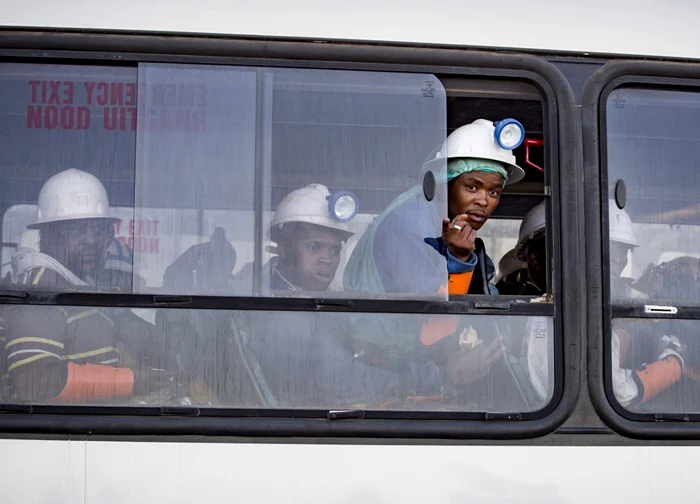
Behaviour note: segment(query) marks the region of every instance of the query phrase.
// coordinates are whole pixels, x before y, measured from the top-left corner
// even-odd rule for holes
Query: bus
[[[699,281],[700,205],[694,186],[700,149],[700,54],[694,28],[700,9],[696,3],[506,1],[488,6],[452,0],[431,3],[357,2],[88,1],[0,0],[0,454],[0,481],[4,503],[285,502],[553,502],[697,502],[700,485],[693,472],[700,427]],[[445,239],[454,229],[454,182],[474,167],[456,173],[449,141],[464,131],[487,131],[490,148],[503,162],[475,169],[498,178],[464,250],[474,255],[484,289],[477,293],[433,288],[453,281],[444,261],[456,250]],[[310,214],[290,220],[291,207],[313,199],[326,225]],[[87,368],[104,377],[72,390],[68,384]],[[305,269],[316,279],[307,289],[287,273]],[[300,258],[323,250],[327,253],[315,269]],[[425,327],[443,327],[439,341],[423,340]],[[319,226],[337,231],[312,240],[304,233]],[[99,395],[100,386],[127,392]],[[463,191],[484,192],[466,182]]]

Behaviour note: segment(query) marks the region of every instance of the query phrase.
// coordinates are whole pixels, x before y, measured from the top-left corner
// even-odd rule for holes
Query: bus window
[[[700,253],[700,217],[695,188],[698,181],[696,162],[700,152],[700,137],[695,126],[700,119],[700,95],[691,92],[630,88],[618,88],[607,98],[608,223],[610,301],[614,305],[638,303],[673,316],[681,305],[697,306],[700,299],[698,268]],[[636,412],[673,413],[699,413],[700,390],[695,368],[700,353],[696,341],[696,324],[693,320],[617,319],[612,320],[611,361],[613,396],[624,407]]]
[[[154,324],[147,324],[129,309],[28,305],[12,305],[3,310],[7,341],[2,363],[1,398],[7,403],[134,406],[190,405],[231,408],[335,409],[354,408],[377,410],[479,412],[535,412],[548,404],[554,391],[552,317],[462,316],[447,315],[433,316],[432,325],[455,332],[457,337],[422,341],[425,347],[419,351],[404,340],[398,354],[378,354],[367,340],[349,343],[347,331],[355,318],[361,318],[368,331],[382,326],[410,332],[423,328],[426,317],[408,314],[328,313],[275,311],[159,310]],[[104,380],[82,389],[79,381],[86,376]],[[86,330],[100,335],[101,345],[86,336]],[[61,368],[66,367],[68,376],[61,378]],[[30,337],[25,334],[44,334],[45,338]]]
[[[2,142],[10,147],[2,173],[4,289],[121,293],[114,305],[96,307],[88,296],[74,306],[16,305],[3,307],[0,359],[4,401],[41,404],[186,405],[237,408],[327,409],[360,407],[382,411],[537,412],[554,398],[554,328],[551,203],[544,189],[552,177],[543,155],[544,117],[541,100],[535,88],[510,85],[498,100],[498,81],[445,81],[432,74],[141,63],[136,69],[8,65],[2,81]],[[499,315],[454,311],[465,295],[498,296],[496,271],[510,280],[504,283]],[[152,297],[123,294],[165,294],[192,297],[195,307],[130,309],[126,298],[148,303]],[[521,270],[514,278],[503,259],[514,255]],[[237,306],[211,306],[209,297],[228,298]],[[71,106],[82,122],[70,123]]]

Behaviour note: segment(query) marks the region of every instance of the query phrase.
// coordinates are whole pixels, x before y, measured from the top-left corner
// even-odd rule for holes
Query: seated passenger
[[[520,295],[529,295],[540,296],[547,293],[547,276],[545,226],[545,202],[543,201],[531,209],[526,215],[521,224],[519,231],[519,239],[516,249],[518,256],[526,265],[527,277],[519,292]]]
[[[152,391],[167,388],[174,394],[180,394],[180,388],[172,373],[160,369],[155,360],[156,352],[144,352],[145,346],[159,342],[153,333],[155,328],[127,311],[131,317],[122,313],[118,320],[108,314],[110,309],[9,305],[3,311],[6,339],[3,351],[10,380],[12,400],[32,402],[73,403],[115,402],[134,395],[144,396]],[[125,255],[121,243],[114,241],[114,224],[118,219],[109,215],[109,205],[105,189],[97,178],[83,171],[69,169],[51,177],[42,187],[38,201],[37,221],[27,228],[39,231],[39,252],[26,246],[13,256],[13,270],[15,283],[46,290],[87,289],[97,290],[98,279],[107,283],[108,290],[115,290],[118,285],[110,283],[117,278],[107,271],[117,266],[109,251],[120,252],[120,257],[131,260],[130,252]],[[117,282],[129,289],[123,278]],[[114,271],[126,269],[123,264]]]
[[[401,380],[397,374],[365,364],[355,359],[351,351],[343,346],[344,316],[339,313],[290,312],[247,312],[247,346],[259,363],[268,386],[280,406],[293,407],[322,408],[374,405],[399,397]],[[352,234],[345,223],[330,216],[328,204],[329,191],[324,185],[313,184],[289,193],[277,207],[271,224],[270,237],[277,244],[275,250],[278,255],[270,261],[272,291],[298,292],[323,291],[327,290],[335,275],[340,262],[340,255],[343,244]]]
[[[270,260],[271,287],[273,291],[324,291],[328,289],[340,263],[340,255],[343,244],[355,233],[350,232],[346,224],[332,217],[328,209],[328,199],[331,195],[326,186],[319,184],[312,184],[288,194],[280,203],[271,222],[270,237],[277,245],[275,251],[277,255]]]
[[[681,355],[683,347],[675,335],[654,334],[647,320],[638,321],[618,319],[613,322],[612,343],[612,365],[613,391],[616,399],[623,406],[630,409],[638,409],[640,405],[659,395],[681,380],[685,360]],[[628,254],[639,246],[634,235],[631,219],[625,210],[619,208],[614,200],[609,200],[609,216],[611,295],[622,296],[629,287],[628,283],[621,276],[628,262]]]
[[[446,180],[437,180],[437,184],[447,184],[447,215],[438,215],[425,197],[422,187],[414,187],[398,197],[373,221],[354,249],[344,273],[344,286],[346,291],[381,293],[428,294],[442,292],[452,294],[499,294],[491,281],[495,269],[477,233],[497,208],[504,185],[522,180],[524,174],[511,151],[503,148],[496,142],[494,122],[480,119],[457,129],[449,135],[435,159],[426,163],[425,170],[437,162],[447,162]],[[404,370],[408,362],[433,358],[446,368],[446,376],[457,385],[470,385],[488,374],[494,362],[501,357],[503,350],[492,326],[479,331],[483,338],[489,332],[488,343],[467,351],[438,351],[440,356],[426,356],[426,349],[451,335],[457,337],[462,330],[460,317],[440,316],[425,317],[405,316],[395,323],[390,324],[373,316],[352,316],[352,337],[355,348],[368,355],[378,355],[391,366]],[[439,347],[453,349],[458,345],[448,343]]]
[[[326,186],[319,184],[311,184],[305,187],[292,191],[281,201],[276,210],[272,222],[268,237],[276,244],[267,248],[274,256],[261,268],[269,277],[271,293],[283,292],[290,296],[294,292],[299,293],[328,290],[340,263],[340,251],[345,243],[353,234],[345,223],[333,218],[328,209],[328,200],[330,193]],[[245,295],[244,287],[252,285],[254,262],[243,267],[235,276],[231,287],[238,294]]]
[[[22,284],[64,289],[74,287],[95,287],[95,280],[107,259],[107,251],[114,238],[114,225],[119,219],[108,215],[108,203],[106,191],[98,179],[87,173],[72,168],[50,178],[44,185],[39,196],[37,221],[26,228],[39,231],[38,252],[31,247],[22,247],[13,256],[14,282]]]

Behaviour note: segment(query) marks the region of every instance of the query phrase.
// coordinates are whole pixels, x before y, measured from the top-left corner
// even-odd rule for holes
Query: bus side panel
[[[86,500],[86,441],[24,440],[0,439],[0,501],[4,503],[60,504],[84,504]]]
[[[227,498],[249,503],[394,503],[421,502],[438,504],[507,502],[512,503],[617,503],[696,502],[700,491],[700,479],[695,477],[694,462],[700,454],[700,447],[484,446],[420,446],[257,444],[234,443],[84,442],[29,440],[1,440],[3,502],[88,504],[225,502]]]

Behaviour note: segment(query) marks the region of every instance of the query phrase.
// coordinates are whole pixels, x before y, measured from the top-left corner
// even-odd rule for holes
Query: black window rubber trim
[[[120,64],[147,62],[213,64],[432,73],[471,78],[485,77],[526,81],[536,86],[543,98],[547,160],[554,194],[552,201],[552,249],[560,252],[552,257],[555,283],[555,334],[562,336],[555,340],[555,391],[550,404],[539,412],[507,415],[482,413],[469,414],[389,412],[369,412],[360,419],[329,420],[314,413],[301,411],[215,410],[162,411],[158,407],[140,411],[140,416],[126,416],[127,409],[91,408],[79,409],[67,407],[7,407],[0,415],[0,433],[35,436],[44,434],[245,436],[264,437],[438,439],[519,439],[543,436],[556,430],[572,412],[579,394],[581,375],[581,339],[585,332],[582,234],[583,230],[581,176],[571,176],[578,173],[578,141],[574,97],[569,83],[556,67],[542,58],[530,55],[447,48],[420,48],[348,43],[237,39],[233,38],[124,34],[89,32],[4,29],[0,31],[0,60],[49,63]],[[566,234],[559,233],[562,223],[566,223]]]
[[[700,93],[700,65],[696,63],[677,63],[646,61],[617,61],[606,64],[593,74],[585,86],[582,104],[583,150],[584,163],[585,249],[588,308],[587,360],[588,386],[594,408],[603,421],[619,434],[638,439],[672,439],[679,440],[700,439],[700,414],[636,414],[625,409],[613,398],[611,373],[608,365],[611,349],[611,316],[647,319],[638,303],[610,304],[608,269],[609,257],[607,244],[608,234],[606,140],[606,101],[611,92],[620,87],[641,87],[653,89],[694,90]],[[657,316],[653,318],[692,319],[700,311],[695,307],[681,307],[675,317]]]

